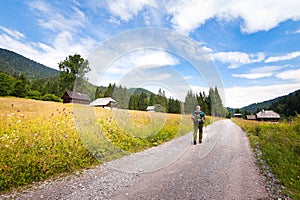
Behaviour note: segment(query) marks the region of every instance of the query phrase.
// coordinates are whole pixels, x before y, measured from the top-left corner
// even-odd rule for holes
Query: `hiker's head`
[[[196,106],[196,110],[200,110],[202,108],[199,106],[200,105]]]

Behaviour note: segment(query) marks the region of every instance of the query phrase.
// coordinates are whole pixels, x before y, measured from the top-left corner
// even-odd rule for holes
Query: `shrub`
[[[31,98],[29,99],[34,99],[38,100],[41,99],[41,93],[38,91],[34,90],[30,90],[27,94],[26,97]]]
[[[53,94],[46,94],[40,99],[44,101],[48,101],[61,102],[62,100],[60,98]]]

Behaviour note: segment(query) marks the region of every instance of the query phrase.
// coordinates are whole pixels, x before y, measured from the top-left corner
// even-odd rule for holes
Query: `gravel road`
[[[220,120],[207,127],[204,131],[203,144],[192,145],[192,133],[183,136],[157,147],[152,148],[143,152],[137,153],[73,175],[56,180],[50,180],[36,184],[30,189],[24,191],[7,194],[0,197],[2,199],[97,199],[190,199],[265,199],[269,198],[264,177],[260,173],[255,161],[248,139],[243,131],[237,126],[229,120]]]

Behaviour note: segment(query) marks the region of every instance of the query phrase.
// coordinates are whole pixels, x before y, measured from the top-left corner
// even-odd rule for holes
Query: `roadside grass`
[[[0,98],[0,193],[6,192],[10,189],[26,185],[60,175],[69,174],[84,168],[89,168],[98,164],[118,158],[126,154],[143,150],[155,146],[179,136],[186,134],[192,130],[192,126],[190,115],[182,115],[119,110],[113,111],[85,106],[48,102],[8,97]],[[74,114],[76,106],[83,111],[79,114]]]
[[[259,122],[239,119],[233,119],[233,121],[243,129],[247,133],[251,143],[252,147],[261,151],[262,153],[261,157],[268,165],[276,177],[284,187],[284,192],[294,199],[300,199],[300,116],[297,116],[292,123],[288,122],[274,123]]]

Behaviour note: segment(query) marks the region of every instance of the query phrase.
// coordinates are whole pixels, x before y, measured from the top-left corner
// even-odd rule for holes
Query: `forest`
[[[286,118],[293,117],[299,114],[300,112],[300,90],[296,90],[290,94],[266,101],[259,103],[252,104],[248,106],[244,107],[240,109],[233,109],[227,108],[233,113],[242,113],[244,119],[245,117],[246,119],[246,115],[256,114],[257,113],[263,109],[268,110],[272,110],[280,114],[281,118]]]

